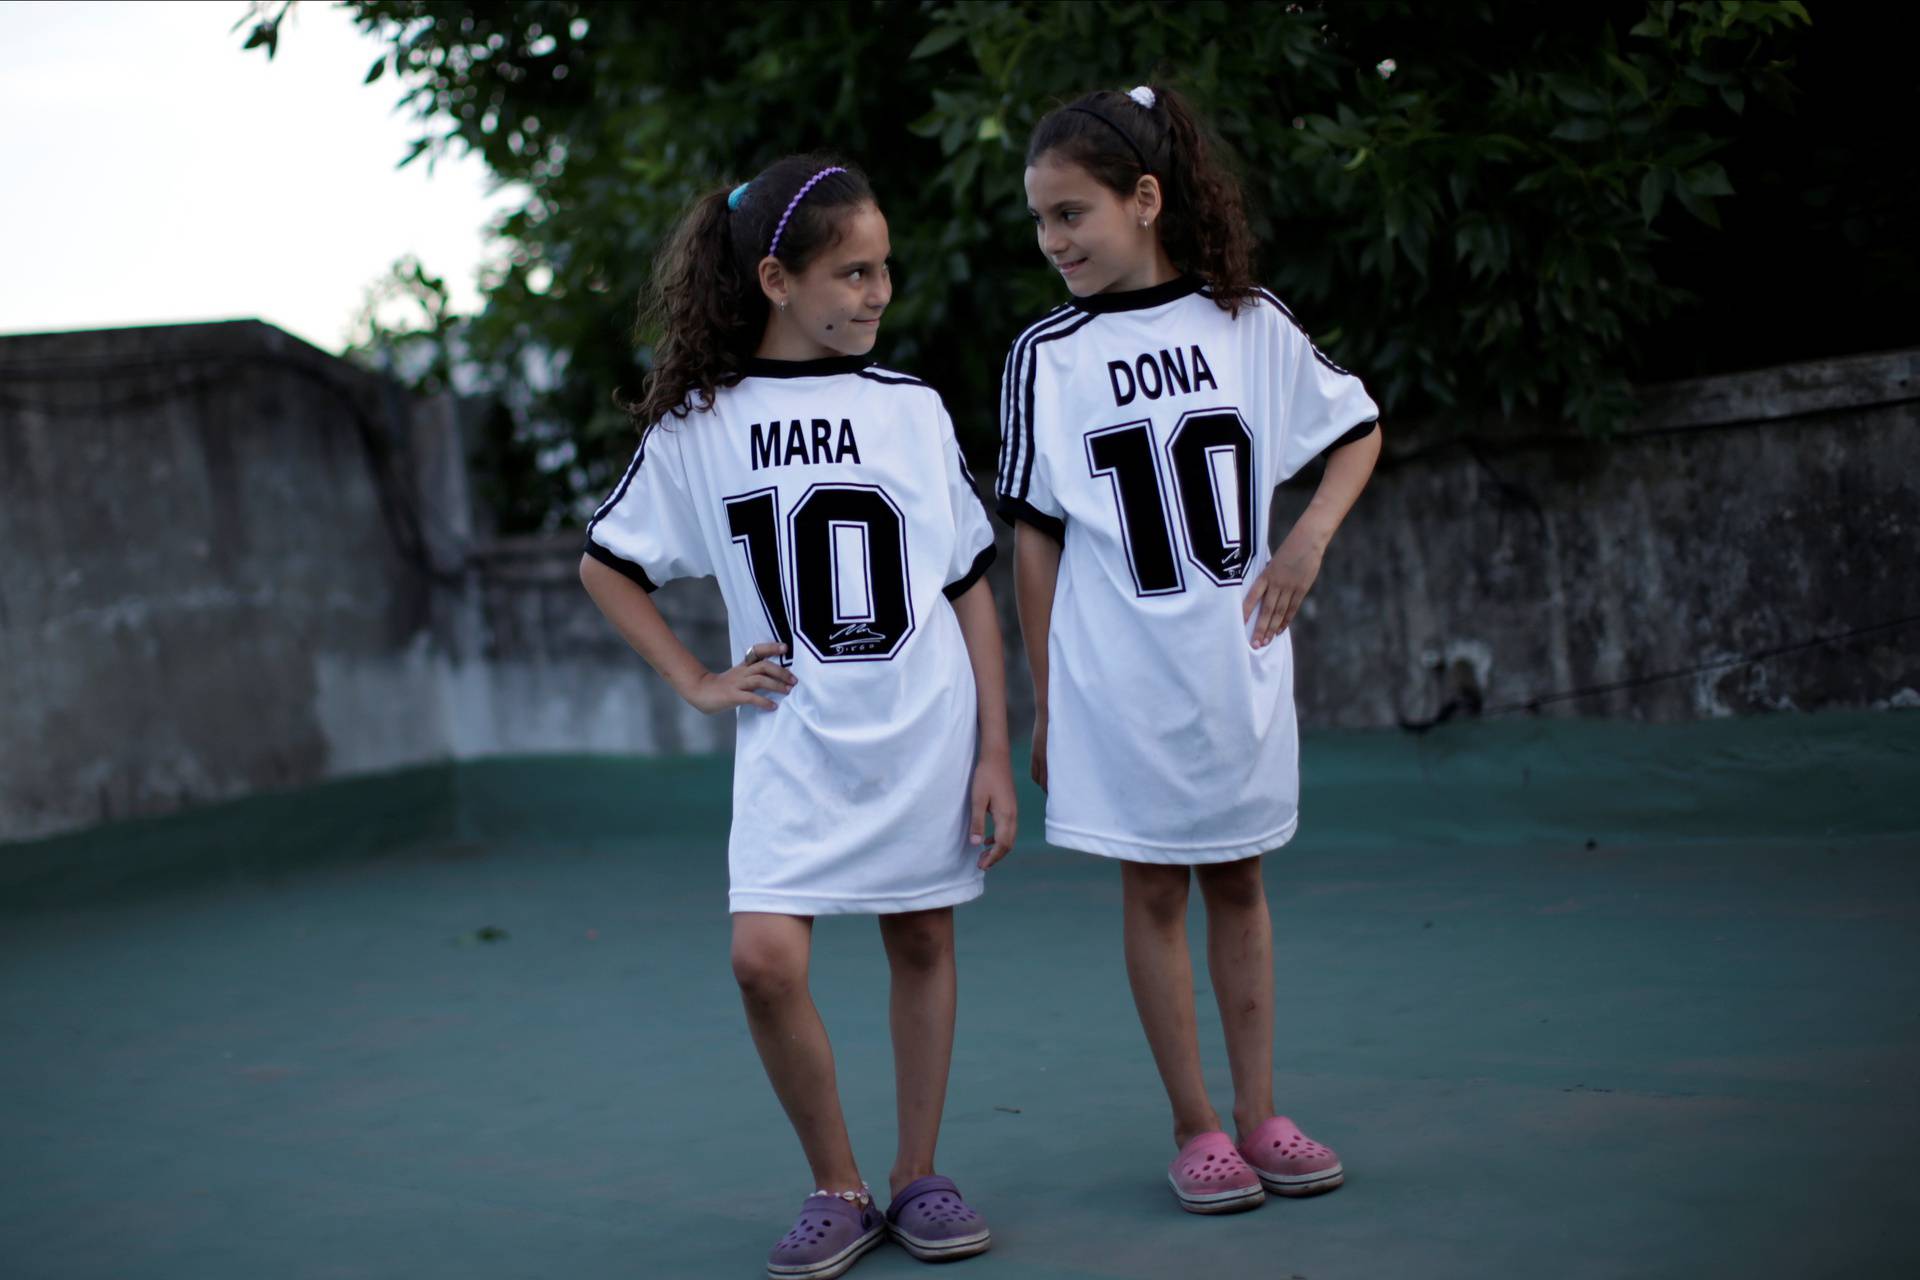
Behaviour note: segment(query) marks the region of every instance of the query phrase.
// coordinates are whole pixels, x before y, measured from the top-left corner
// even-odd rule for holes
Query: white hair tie
[[[1127,96],[1142,108],[1150,110],[1154,108],[1157,100],[1154,92],[1148,85],[1139,85],[1128,91]]]

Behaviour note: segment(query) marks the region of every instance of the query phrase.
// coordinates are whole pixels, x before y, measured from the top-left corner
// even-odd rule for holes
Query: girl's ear
[[[761,259],[757,269],[758,280],[763,294],[777,307],[784,307],[788,300],[790,281],[787,271],[777,258],[770,255]]]
[[[1163,194],[1159,180],[1152,174],[1143,174],[1137,183],[1133,198],[1136,221],[1149,228],[1164,212]]]

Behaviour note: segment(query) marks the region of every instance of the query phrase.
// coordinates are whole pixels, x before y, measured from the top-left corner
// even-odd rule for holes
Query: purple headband
[[[848,171],[842,166],[829,166],[816,173],[803,184],[792,198],[782,215],[773,234],[768,251],[769,256],[777,256],[777,248],[788,222],[796,208],[813,187],[828,176]]]

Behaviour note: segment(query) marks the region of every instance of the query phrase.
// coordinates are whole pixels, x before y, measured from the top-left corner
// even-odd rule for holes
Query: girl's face
[[[838,241],[820,253],[799,274],[788,271],[770,257],[761,262],[763,287],[775,306],[760,353],[778,359],[809,359],[867,355],[876,343],[880,317],[892,298],[889,268],[890,241],[886,219],[871,202],[848,212],[843,218]]]
[[[1176,274],[1168,262],[1153,225],[1161,211],[1159,184],[1152,176],[1144,177],[1134,194],[1124,198],[1096,179],[1088,170],[1050,150],[1025,170],[1025,189],[1039,247],[1075,296],[1139,289],[1162,283]]]

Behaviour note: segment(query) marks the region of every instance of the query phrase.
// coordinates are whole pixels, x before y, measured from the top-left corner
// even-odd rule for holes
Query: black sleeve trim
[[[998,503],[997,513],[1010,525],[1025,522],[1064,546],[1065,521],[1042,513],[1023,500],[1003,496]]]
[[[972,588],[983,575],[996,558],[997,548],[990,542],[975,559],[967,573],[961,578],[943,588],[943,592],[949,601],[955,600]]]
[[[1378,419],[1369,419],[1354,426],[1326,447],[1322,454],[1328,454],[1344,446],[1366,438],[1378,428]]]
[[[586,543],[585,552],[589,556],[633,581],[649,594],[655,592],[659,588],[638,564],[622,558],[590,537]]]

